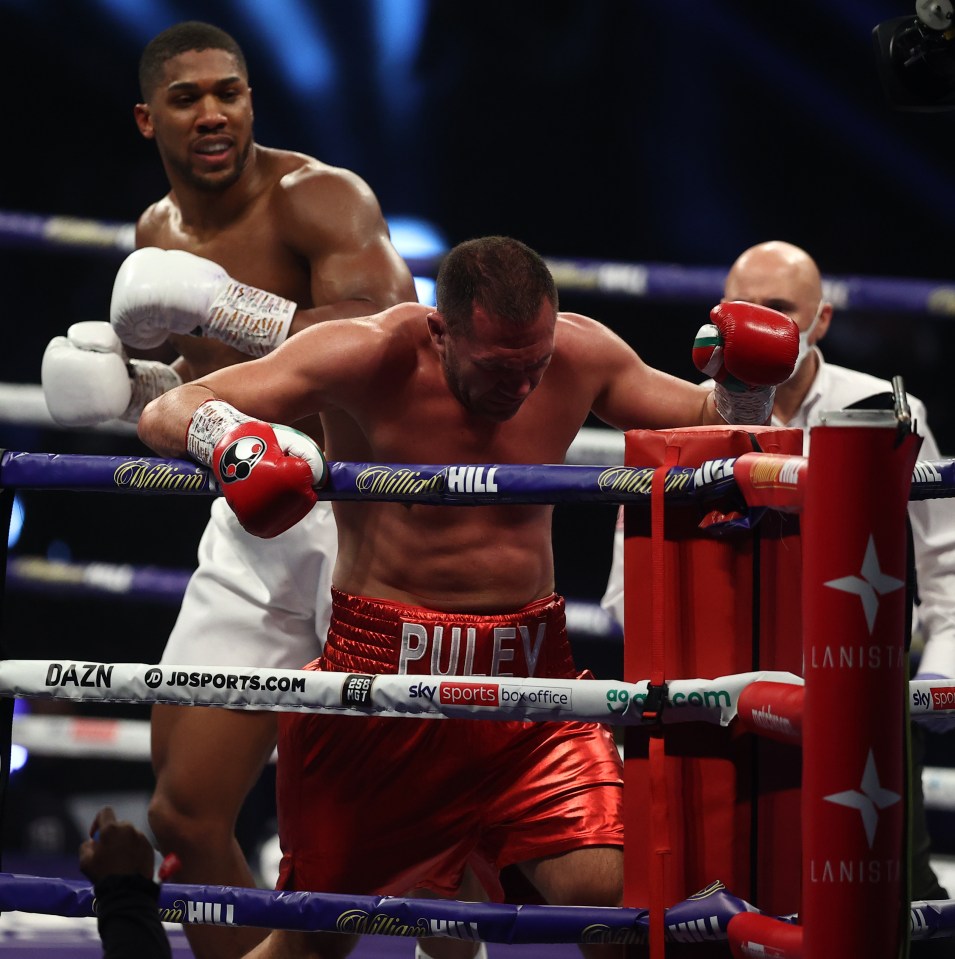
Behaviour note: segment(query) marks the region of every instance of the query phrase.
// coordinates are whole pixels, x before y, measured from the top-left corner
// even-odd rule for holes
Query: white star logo
[[[881,572],[873,538],[870,533],[860,576],[848,576],[826,582],[826,586],[860,596],[868,628],[871,636],[878,608],[878,597],[899,590],[905,585],[903,581]]]
[[[880,786],[873,753],[870,747],[860,790],[850,790],[823,797],[827,801],[859,810],[861,815],[869,847],[872,847],[878,820],[878,810],[885,809],[900,801],[900,795]]]

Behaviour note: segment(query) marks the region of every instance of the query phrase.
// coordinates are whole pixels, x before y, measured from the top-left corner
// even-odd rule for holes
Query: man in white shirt
[[[834,309],[824,298],[820,270],[807,252],[789,243],[772,241],[759,244],[741,254],[729,271],[724,286],[724,300],[742,300],[773,308],[790,316],[800,329],[799,352],[792,377],[776,388],[771,425],[800,428],[804,430],[804,453],[809,451],[810,429],[819,423],[822,412],[846,408],[872,396],[892,392],[890,383],[865,373],[826,363],[818,345],[829,329]],[[919,599],[913,624],[926,640],[918,671],[919,678],[955,676],[955,508],[945,499],[910,503],[910,512]],[[912,899],[948,898],[929,864],[929,840],[925,826],[920,783],[922,745],[920,732],[913,727],[913,844]],[[623,522],[618,522],[615,535],[613,563],[602,605],[623,625]],[[937,443],[928,426],[925,405],[913,396],[907,397],[917,433],[923,437],[919,458],[933,462],[941,459]]]

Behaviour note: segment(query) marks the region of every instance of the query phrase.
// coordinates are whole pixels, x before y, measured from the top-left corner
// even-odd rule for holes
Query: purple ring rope
[[[602,942],[645,943],[649,910],[629,908],[540,906],[298,892],[286,892],[221,886],[164,884],[160,887],[159,906],[161,920],[191,924],[205,923],[406,937],[437,936],[509,944]],[[0,873],[0,909],[78,917],[95,917],[93,889],[87,882]],[[726,891],[718,882],[699,894],[666,910],[666,923],[670,941],[718,941],[726,939],[726,927],[731,916],[754,908]]]
[[[646,942],[649,910],[641,908],[573,907],[474,903],[460,901],[276,891],[219,886],[163,884],[160,888],[159,908],[161,920],[189,924],[221,924],[404,937],[437,936],[507,944],[605,942],[633,944]],[[95,917],[95,902],[91,885],[81,881],[0,873],[0,911],[18,911],[76,918]],[[730,919],[741,912],[760,913],[754,907],[731,894],[719,882],[665,911],[666,940],[677,942],[724,941]],[[912,941],[948,937],[955,935],[955,900],[915,901],[909,905]],[[796,916],[774,917],[792,923]]]
[[[523,503],[649,503],[653,467],[516,464],[396,464],[333,462],[329,465],[329,482],[320,495],[327,500],[414,502],[438,505],[489,505]],[[214,495],[219,489],[211,471],[189,460],[131,456],[105,456],[7,451],[0,455],[0,487],[26,489],[60,489],[153,494]],[[667,498],[677,502],[694,502],[718,497],[736,489],[731,458],[708,461],[698,468],[672,467],[666,478]],[[955,459],[936,462],[919,461],[914,469],[910,500],[955,497]],[[839,478],[839,482],[865,482],[865,476]]]
[[[166,605],[179,605],[194,570],[100,562],[84,563],[49,560],[40,556],[14,556],[8,560],[6,568],[6,584],[8,589],[53,595],[110,597],[117,600],[135,602],[154,602]],[[567,626],[570,633],[595,638],[622,639],[622,630],[610,614],[595,601],[565,597]]]

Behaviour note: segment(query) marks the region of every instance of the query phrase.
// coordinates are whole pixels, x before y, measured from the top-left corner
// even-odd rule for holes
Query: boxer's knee
[[[188,856],[192,851],[207,850],[211,847],[231,844],[234,840],[235,819],[228,810],[213,803],[202,807],[180,803],[170,793],[158,788],[150,800],[148,808],[148,822],[160,850],[165,853],[174,851],[181,856]]]
[[[562,854],[522,864],[520,868],[549,905],[576,905],[618,907],[623,899],[623,857],[621,848],[610,846],[595,846],[581,848]]]

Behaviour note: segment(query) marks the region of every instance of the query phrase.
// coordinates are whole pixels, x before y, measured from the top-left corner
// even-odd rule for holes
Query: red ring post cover
[[[765,912],[782,916],[800,907],[800,747],[738,732],[735,721],[727,728],[698,722],[662,725],[662,756],[665,808],[654,810],[650,754],[658,749],[660,732],[649,727],[625,727],[625,905],[660,901],[650,886],[662,877],[664,906],[670,907],[716,881]],[[667,507],[656,557],[662,560],[662,592],[655,597],[650,510],[638,505],[625,508],[625,634],[624,679],[632,683],[661,673],[666,680],[714,677],[763,669],[802,673],[801,600],[801,547],[798,516],[768,510],[753,530],[734,530],[718,536],[699,527],[711,507],[695,504]],[[676,430],[627,432],[625,464],[646,467],[674,461],[680,466],[698,466],[704,461],[754,452],[754,440],[763,452],[802,454],[802,430],[765,427],[700,427]],[[654,603],[662,603],[656,622],[662,625],[662,650],[653,653]],[[699,959],[711,948],[698,943],[687,947]]]

